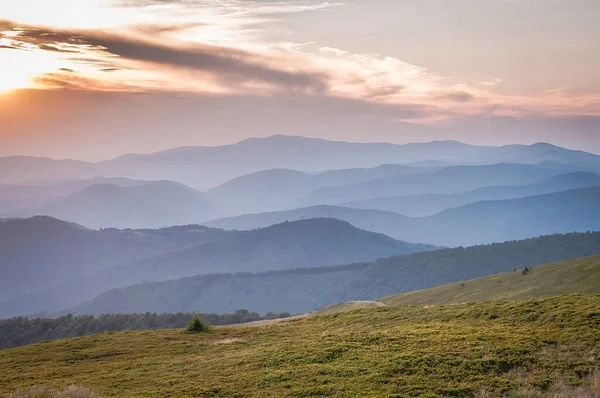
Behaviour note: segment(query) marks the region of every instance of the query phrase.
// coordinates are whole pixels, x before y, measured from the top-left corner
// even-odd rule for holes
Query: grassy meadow
[[[107,333],[52,342],[43,342],[23,347],[0,351],[0,396],[31,386],[64,389],[71,385],[78,385],[104,397],[463,397],[504,395],[517,397],[516,391],[545,391],[560,385],[571,386],[591,383],[590,378],[600,366],[600,295],[569,295],[539,300],[434,306],[375,307],[260,326],[217,327],[210,333],[186,334],[179,330],[162,330]]]
[[[593,256],[531,267],[525,272],[521,269],[462,282],[453,283],[422,290],[386,297],[379,300],[387,305],[417,305],[448,304],[502,300],[524,300],[571,293],[588,294],[600,294],[600,255]]]

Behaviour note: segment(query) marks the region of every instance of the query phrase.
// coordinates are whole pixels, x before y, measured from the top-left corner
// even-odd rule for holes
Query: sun
[[[32,86],[30,79],[31,77],[17,67],[11,66],[13,67],[0,64],[0,92],[4,92],[22,88],[26,88]]]
[[[5,92],[17,89],[37,87],[35,80],[38,76],[51,72],[59,67],[59,63],[57,59],[47,52],[43,51],[24,51],[19,49],[7,48],[0,48],[0,92]]]
[[[32,85],[31,81],[34,77],[31,73],[31,68],[26,65],[29,61],[26,53],[24,57],[23,51],[15,49],[5,48],[0,48],[0,92],[8,91],[21,88],[26,88]]]

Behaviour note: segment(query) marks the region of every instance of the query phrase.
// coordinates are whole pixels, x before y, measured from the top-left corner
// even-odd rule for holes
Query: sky
[[[489,145],[544,142],[600,153],[600,4],[595,0],[237,0],[0,0],[0,156],[27,155],[94,160],[106,159],[126,153],[145,153],[179,146],[228,144],[248,138],[283,134],[360,142],[382,141],[399,143],[450,140]]]

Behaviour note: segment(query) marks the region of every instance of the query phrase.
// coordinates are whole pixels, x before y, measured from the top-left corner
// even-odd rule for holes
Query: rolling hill
[[[306,313],[336,303],[361,300],[373,300],[382,297],[485,276],[520,268],[593,255],[600,253],[600,232],[546,236],[538,238],[465,248],[446,249],[387,258],[368,263],[361,263],[338,266],[257,273],[218,274],[198,276],[155,283],[149,283],[108,291],[88,302],[69,309],[62,313],[85,314],[198,311],[204,312],[229,313],[241,307],[262,313],[273,312]]]
[[[600,176],[596,174],[587,172],[574,172],[555,176],[537,183],[525,185],[490,186],[462,193],[448,194],[431,194],[376,198],[359,201],[343,203],[344,207],[371,209],[394,212],[413,217],[422,217],[429,216],[454,207],[458,207],[480,201],[501,200],[538,195],[588,187],[600,186]]]
[[[600,214],[597,210],[600,205],[600,187],[592,187],[508,200],[482,201],[455,208],[449,209],[429,217],[407,217],[396,213],[380,210],[347,208],[336,206],[317,206],[287,211],[254,214],[214,220],[204,225],[231,230],[242,230],[265,226],[282,221],[322,216],[339,218],[363,229],[367,229],[382,233],[399,240],[411,242],[425,242],[441,246],[465,246],[519,239],[547,234],[600,230]]]
[[[521,269],[457,283],[448,284],[428,289],[390,296],[379,300],[387,305],[440,305],[471,302],[510,300],[525,300],[565,294],[600,294],[600,255],[595,256],[548,264],[533,267],[526,273]]]
[[[106,183],[90,185],[79,191],[50,203],[37,207],[22,209],[9,214],[14,217],[30,217],[36,215],[46,215],[75,222],[90,228],[159,228],[165,226],[182,225],[199,223],[218,213],[217,206],[208,201],[202,193],[178,183],[167,181],[156,181],[136,184],[126,186]]]
[[[148,255],[126,263],[122,261],[109,268],[99,269],[95,272],[80,273],[69,279],[63,279],[52,285],[46,284],[44,288],[0,303],[0,317],[46,311],[55,311],[90,299],[107,290],[144,282],[159,281],[203,274],[230,272],[253,272],[304,267],[314,267],[374,260],[379,258],[436,249],[432,246],[410,244],[397,241],[383,235],[360,230],[343,221],[331,219],[313,219],[280,224],[263,229],[241,233],[220,233],[219,239],[204,244],[200,241],[194,246],[152,256]],[[78,247],[69,247],[72,252],[78,253]],[[178,297],[185,293],[179,292],[174,296]]]
[[[600,296],[563,296],[526,302],[500,302],[428,307],[382,307],[261,326],[217,327],[211,333],[185,334],[181,329],[108,333],[33,345],[0,351],[0,365],[4,377],[0,378],[0,396],[37,383],[61,390],[74,383],[81,397],[90,389],[106,397],[194,396],[249,397],[323,396],[346,397],[453,397],[496,396],[534,396],[535,391],[547,391],[550,396],[573,397],[594,397],[598,392],[597,354]]]

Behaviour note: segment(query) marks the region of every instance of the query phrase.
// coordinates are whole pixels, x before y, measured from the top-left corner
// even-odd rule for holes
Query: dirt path
[[[277,323],[293,321],[308,318],[312,313],[307,313],[309,314],[304,314],[283,318],[268,320],[255,321],[241,324],[233,325],[236,326],[261,326],[273,324]],[[369,304],[375,307],[382,307],[387,305],[381,302],[365,300],[366,301],[350,301],[342,304]],[[314,312],[318,315],[318,310]]]
[[[387,305],[383,302],[366,300],[364,301],[350,301],[346,303],[366,304],[371,304],[376,307],[382,307]]]
[[[298,315],[285,318],[281,318],[270,320],[266,320],[256,321],[235,325],[236,326],[260,326],[278,323],[283,322],[287,322],[306,318],[310,315],[308,314],[300,314],[302,315]]]

